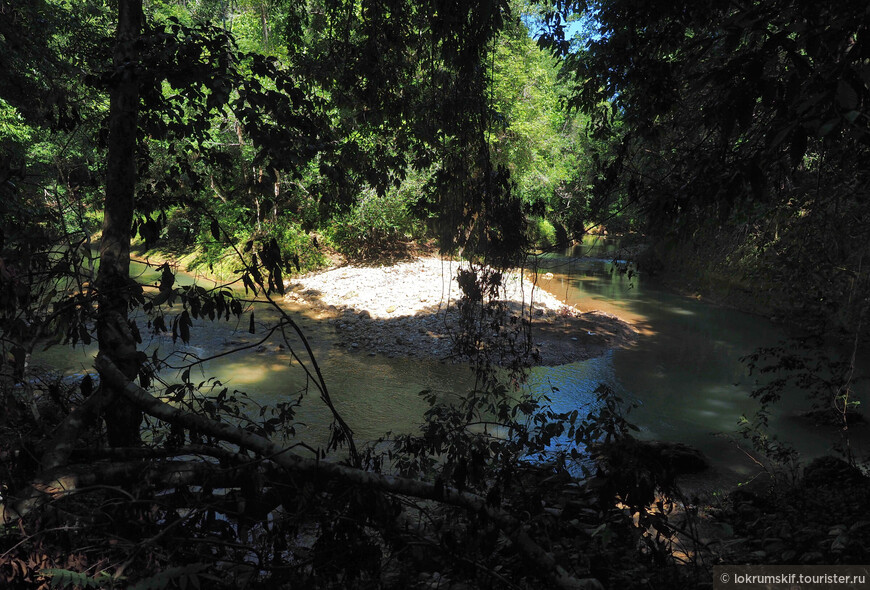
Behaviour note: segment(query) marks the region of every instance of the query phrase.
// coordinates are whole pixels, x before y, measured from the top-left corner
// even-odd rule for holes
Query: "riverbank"
[[[323,310],[337,331],[336,346],[373,355],[452,358],[454,339],[458,337],[460,314],[457,305],[461,292],[456,281],[457,269],[467,268],[467,264],[433,257],[423,257],[386,266],[342,266],[296,278],[286,283],[286,301]],[[597,311],[583,312],[562,303],[517,271],[504,278],[504,300],[518,326],[524,321],[530,322],[533,355],[528,358],[531,364],[547,366],[566,364],[598,356],[610,348],[631,346],[638,334],[632,326],[614,315]]]

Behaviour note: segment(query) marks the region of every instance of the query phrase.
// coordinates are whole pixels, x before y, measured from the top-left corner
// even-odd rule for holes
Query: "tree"
[[[838,446],[849,460],[855,459],[847,437],[857,400],[854,389],[856,359],[866,343],[869,276],[865,261],[868,255],[867,157],[870,146],[870,72],[865,63],[870,55],[867,34],[870,18],[861,2],[843,2],[831,7],[789,0],[727,5],[713,2],[637,3],[609,1],[556,3],[547,20],[553,27],[543,44],[565,57],[563,73],[573,84],[572,104],[592,117],[591,133],[610,139],[615,150],[598,158],[599,170],[592,203],[599,216],[625,211],[639,214],[656,253],[646,261],[665,263],[713,295],[788,321],[797,327],[797,337],[774,347],[762,348],[744,359],[752,370],[776,377],[761,381],[752,395],[763,403],[755,424],[767,425],[768,408],[792,385],[806,392],[818,413],[842,426]],[[558,28],[568,13],[576,11],[591,17],[592,31],[582,46],[568,44]],[[746,424],[744,430],[756,442],[768,440]],[[843,347],[829,356],[825,342],[833,339]],[[761,450],[782,451],[767,442]]]
[[[572,145],[577,138],[579,122],[562,108],[560,90],[557,80],[559,62],[537,46],[525,25],[518,20],[499,37],[493,57],[492,94],[496,114],[493,118],[491,135],[496,162],[509,168],[520,198],[538,215],[547,215],[559,209],[559,203],[553,199],[557,189],[571,180],[579,150]]]
[[[144,18],[141,0],[123,0],[119,4],[111,80],[106,191],[103,228],[100,244],[100,265],[96,281],[98,296],[97,335],[101,355],[107,357],[131,381],[138,377],[141,361],[128,314],[136,290],[142,289],[130,280],[130,238],[135,205],[135,194],[137,175],[137,152],[139,96],[139,81],[136,69],[139,62],[139,44]],[[126,401],[110,382],[103,382],[110,400],[105,414],[108,440],[112,447],[135,446],[140,443],[141,412]]]
[[[739,273],[751,278],[743,284],[755,292],[771,294],[767,304],[818,325],[867,326],[862,321],[867,301],[859,294],[868,277],[864,271],[866,206],[862,194],[866,179],[865,159],[868,145],[868,74],[863,64],[869,50],[864,38],[868,20],[861,2],[845,2],[831,8],[787,0],[728,6],[712,2],[635,5],[617,1],[557,4],[560,9],[591,13],[596,31],[581,48],[570,49],[555,33],[544,40],[551,49],[566,53],[565,75],[574,81],[572,104],[592,116],[591,132],[615,138],[619,146],[613,153],[601,155],[595,202],[606,213],[616,201],[643,212],[647,233],[662,242],[688,238],[701,247],[684,257],[698,271],[721,275]]]
[[[476,525],[493,541],[501,537],[537,565],[535,575],[561,587],[597,587],[593,580],[582,583],[542,548],[529,527],[488,490],[484,442],[501,459],[499,469],[531,447],[539,448],[559,429],[516,417],[503,390],[485,392],[487,404],[499,403],[499,419],[514,424],[525,437],[522,444],[477,435],[471,475],[426,480],[387,474],[381,453],[357,451],[350,433],[333,406],[309,347],[296,356],[336,418],[330,444],[310,459],[267,438],[292,424],[292,403],[250,417],[240,409],[241,399],[216,383],[214,396],[204,395],[186,372],[182,382],[158,390],[175,407],[155,397],[163,359],[137,351],[140,330],[170,331],[187,342],[192,318],[240,316],[243,304],[227,290],[177,286],[167,264],[156,291],[146,292],[129,277],[130,239],[134,231],[147,241],[159,228],[163,206],[186,206],[207,216],[214,241],[230,240],[223,221],[209,205],[209,180],[233,165],[214,138],[227,122],[252,145],[252,162],[270,182],[277,173],[295,174],[315,163],[340,199],[354,173],[381,189],[406,172],[408,152],[428,168],[436,155],[441,166],[434,182],[454,190],[441,203],[448,247],[469,246],[493,260],[510,260],[522,214],[510,197],[506,174],[492,166],[488,154],[484,64],[488,48],[508,9],[500,3],[457,2],[447,6],[400,2],[327,4],[321,15],[329,26],[304,31],[329,53],[349,42],[361,60],[318,67],[300,51],[289,64],[262,54],[240,52],[227,31],[212,25],[146,19],[141,0],[121,1],[118,5],[112,58],[89,45],[79,46],[97,67],[82,79],[71,73],[63,95],[78,99],[89,90],[110,95],[103,147],[90,154],[95,161],[104,157],[106,182],[99,270],[92,284],[82,266],[70,267],[61,247],[70,235],[45,199],[32,202],[52,223],[48,248],[16,233],[16,243],[38,250],[41,257],[17,260],[22,275],[3,274],[4,344],[11,341],[13,357],[28,326],[16,313],[35,318],[67,342],[89,341],[97,321],[99,388],[87,377],[70,390],[57,383],[54,393],[62,414],[54,419],[19,417],[14,428],[38,427],[26,437],[35,464],[14,461],[0,516],[4,552],[0,565],[8,582],[40,584],[49,575],[66,584],[118,583],[122,575],[154,586],[204,580],[229,588],[266,575],[279,583],[378,584],[381,550],[404,551],[410,546],[396,519],[403,506],[397,495],[460,507]],[[273,240],[240,251],[244,288],[264,297],[283,290],[284,261]],[[13,523],[39,522],[58,517],[65,531],[78,519],[87,522],[69,542],[52,538],[45,553],[29,537],[8,543],[18,532]],[[25,45],[27,59],[41,55],[61,66],[88,61],[51,43],[44,52]],[[311,568],[282,565],[298,556],[287,540],[310,530],[318,542],[300,551],[313,559]],[[42,194],[40,190],[17,186],[7,177],[3,186],[15,208]],[[28,377],[15,359],[3,394],[8,400]],[[103,559],[125,564],[89,581],[82,577],[90,564]],[[3,30],[20,14],[38,21],[40,10],[0,11]],[[417,74],[429,68],[433,92],[416,95]],[[51,310],[36,318],[30,311],[35,291]],[[286,313],[274,330],[302,332]],[[60,23],[69,7],[47,2],[33,6],[56,11]],[[95,417],[103,414],[110,448],[104,448]],[[323,461],[327,453],[347,447],[347,461]],[[139,435],[143,414],[152,422],[147,445]],[[487,411],[469,401],[467,422]],[[336,561],[334,550],[353,548],[350,560]],[[497,289],[498,273],[487,274],[486,289]],[[18,100],[5,84],[0,87],[4,101]],[[26,218],[24,206],[3,224]],[[148,176],[161,163],[170,174]],[[352,163],[362,153],[371,169]],[[389,139],[402,149],[382,152]],[[104,4],[95,1],[87,6],[103,14]],[[279,505],[286,514],[269,524]],[[430,62],[411,60],[427,50]],[[496,545],[480,552],[492,560]]]

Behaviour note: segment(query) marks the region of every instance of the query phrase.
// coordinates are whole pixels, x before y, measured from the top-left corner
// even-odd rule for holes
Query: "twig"
[[[164,421],[194,429],[268,457],[279,466],[291,472],[316,475],[367,488],[432,500],[460,507],[475,513],[484,513],[503,530],[517,547],[539,566],[540,570],[560,589],[592,589],[603,588],[596,579],[577,579],[556,562],[555,558],[531,539],[521,521],[491,504],[483,497],[442,485],[406,478],[368,472],[358,468],[301,457],[265,438],[233,426],[217,422],[200,415],[186,413],[155,398],[146,391],[126,378],[110,359],[102,355],[97,357],[96,365],[101,374],[120,390],[121,394],[145,413]]]

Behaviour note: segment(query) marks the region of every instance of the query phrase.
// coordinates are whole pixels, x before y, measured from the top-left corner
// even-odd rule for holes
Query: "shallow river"
[[[637,344],[631,348],[615,350],[603,357],[560,367],[534,370],[536,384],[544,390],[549,383],[560,390],[553,398],[556,409],[567,409],[592,402],[597,384],[606,383],[623,398],[639,405],[628,417],[641,428],[642,438],[684,442],[700,449],[711,458],[719,473],[713,480],[729,486],[746,480],[760,470],[741,448],[758,456],[736,431],[738,418],[743,414],[751,418],[759,405],[749,397],[756,381],[739,359],[759,347],[776,345],[787,336],[784,330],[767,319],[676,295],[639,276],[613,272],[613,260],[618,258],[617,244],[604,238],[592,239],[560,255],[548,255],[538,260],[540,276],[551,271],[553,279],[541,278],[542,287],[582,310],[597,309],[613,313],[633,323],[641,331]],[[771,432],[800,451],[805,460],[831,452],[832,441],[840,438],[835,427],[814,426],[797,414],[808,407],[804,392],[790,391],[777,407],[771,420]],[[852,443],[865,455],[870,449],[867,427],[852,428]]]
[[[714,475],[706,474],[703,482],[711,487],[731,485],[747,480],[759,470],[738,445],[749,447],[735,432],[740,414],[752,415],[757,406],[748,394],[754,383],[739,358],[760,346],[774,345],[785,336],[783,330],[762,318],[672,294],[640,276],[610,272],[617,245],[602,238],[558,255],[549,255],[539,260],[540,286],[582,310],[598,309],[615,314],[633,323],[641,332],[637,344],[631,348],[612,351],[602,357],[558,367],[533,369],[529,382],[534,389],[549,394],[555,410],[592,409],[598,384],[605,383],[627,401],[639,404],[627,417],[641,428],[642,438],[685,442],[705,452],[717,468]],[[311,336],[313,345],[335,404],[360,441],[373,440],[387,431],[410,432],[418,425],[426,405],[417,394],[423,389],[461,393],[472,384],[468,368],[435,360],[387,358],[334,346],[326,333],[333,329],[310,312],[296,308],[289,310]],[[249,351],[213,360],[191,374],[215,375],[231,388],[248,391],[260,404],[294,399],[305,387],[306,377],[277,339],[265,342],[260,352]],[[836,434],[835,429],[811,426],[795,414],[807,406],[800,392],[795,392],[780,404],[772,421],[772,431],[810,458],[827,453]],[[241,343],[255,343],[261,336],[247,333],[247,318],[239,325],[207,322],[192,329],[193,347],[178,347],[178,351],[210,357]],[[297,433],[311,445],[322,445],[326,441],[329,416],[313,387],[297,413]],[[88,369],[93,351],[86,350],[74,355],[57,347],[37,359],[73,374]],[[853,442],[864,452],[868,449],[866,429],[856,429]],[[172,350],[171,338],[145,342],[151,349]],[[157,282],[158,274],[139,267],[143,281]],[[266,322],[271,313],[260,309],[257,319]]]

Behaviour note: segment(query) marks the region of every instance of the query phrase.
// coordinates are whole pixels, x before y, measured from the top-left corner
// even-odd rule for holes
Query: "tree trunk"
[[[128,313],[131,291],[131,281],[129,277],[131,228],[133,219],[135,186],[137,174],[136,157],[139,86],[137,78],[138,54],[137,44],[143,24],[142,0],[120,0],[114,53],[113,82],[110,92],[110,102],[105,213],[100,250],[100,265],[96,282],[98,288],[99,306],[97,321],[99,354],[108,358],[132,381],[138,374],[138,366],[136,342],[128,326]],[[135,446],[141,442],[139,430],[143,414],[116,391],[110,391],[110,402],[104,413],[109,443],[113,446]],[[114,389],[106,380],[102,380],[102,386]]]

